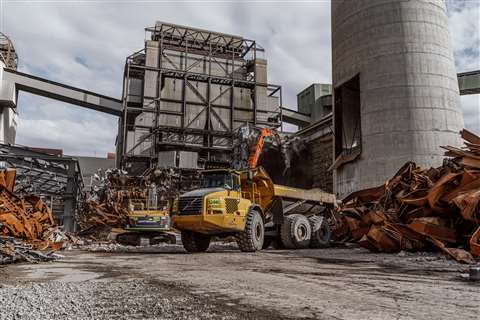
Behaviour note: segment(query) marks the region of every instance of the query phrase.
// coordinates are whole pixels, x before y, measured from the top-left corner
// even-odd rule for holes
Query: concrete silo
[[[460,106],[459,93],[445,4],[444,0],[333,0],[332,5],[332,43],[335,139],[335,161],[334,168],[335,190],[338,196],[342,197],[353,191],[363,188],[377,186],[393,175],[400,166],[410,159],[423,166],[436,166],[441,164],[443,153],[439,145],[460,145],[459,132],[463,127],[463,118]]]

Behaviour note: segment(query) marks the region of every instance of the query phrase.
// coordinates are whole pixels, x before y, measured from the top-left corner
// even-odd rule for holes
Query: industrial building
[[[310,123],[314,123],[326,116],[332,112],[332,84],[326,84],[314,83],[297,94],[297,112],[310,117]],[[305,128],[305,124],[300,124],[299,129]]]
[[[255,41],[238,36],[161,22],[157,22],[154,27],[146,28],[147,36],[144,49],[136,52],[127,58],[124,72],[123,113],[119,121],[117,143],[117,166],[124,168],[133,173],[140,174],[151,167],[201,168],[227,164],[231,161],[232,141],[232,132],[246,122],[261,126],[281,127],[281,87],[269,84],[267,74],[267,60],[263,59],[264,49]]]

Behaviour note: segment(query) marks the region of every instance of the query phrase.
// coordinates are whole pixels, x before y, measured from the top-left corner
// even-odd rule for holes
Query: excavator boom
[[[261,128],[260,134],[258,137],[254,152],[250,155],[248,163],[249,164],[249,168],[253,169],[257,167],[258,161],[262,152],[264,144],[264,139],[267,137],[273,136],[275,134],[275,130],[271,129],[263,128]]]

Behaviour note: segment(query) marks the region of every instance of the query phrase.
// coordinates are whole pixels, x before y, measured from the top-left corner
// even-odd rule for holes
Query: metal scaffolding
[[[207,166],[216,163],[229,163],[232,149],[232,132],[246,122],[268,127],[279,127],[281,123],[281,87],[267,83],[266,70],[266,61],[258,56],[265,51],[255,41],[232,35],[160,22],[153,27],[146,29],[145,48],[127,57],[125,68],[123,94],[123,114],[119,122],[119,134],[117,138],[117,152],[118,166],[137,173],[157,165],[162,160],[158,153],[178,151],[194,154],[199,163],[203,163]]]

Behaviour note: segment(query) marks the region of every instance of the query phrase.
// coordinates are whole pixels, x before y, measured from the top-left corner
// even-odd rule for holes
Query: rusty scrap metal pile
[[[443,147],[446,151],[443,165],[437,168],[423,169],[412,162],[407,163],[389,180],[383,186],[358,191],[344,199],[344,205],[339,209],[340,223],[334,233],[337,239],[356,242],[360,245],[375,252],[423,251],[437,249],[464,263],[475,263],[474,257],[480,257],[480,138],[464,129],[461,134],[466,146],[462,149],[449,146]]]
[[[18,261],[29,261],[29,262],[54,259],[53,251],[59,250],[63,245],[67,237],[60,229],[57,225],[53,217],[51,209],[38,197],[30,195],[21,197],[13,193],[15,181],[16,173],[15,169],[8,169],[4,170],[0,170],[0,264]]]
[[[146,181],[140,177],[135,177],[129,176],[123,171],[116,169],[111,169],[104,173],[100,172],[95,177],[99,184],[94,186],[77,217],[77,221],[81,230],[80,235],[93,237],[95,239],[103,238],[109,233],[111,228],[120,227],[124,226],[127,220],[128,209],[128,199],[145,199],[146,195],[145,193]]]

